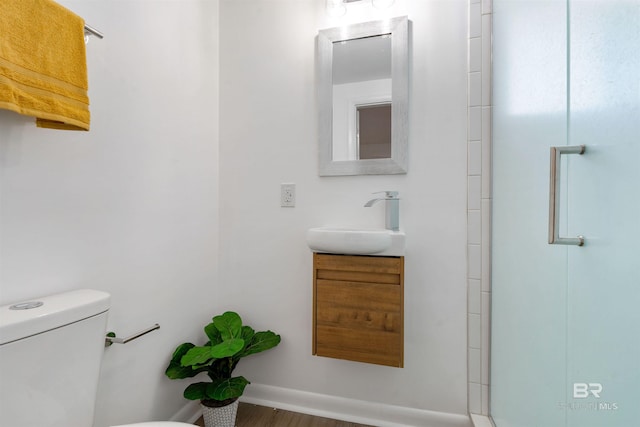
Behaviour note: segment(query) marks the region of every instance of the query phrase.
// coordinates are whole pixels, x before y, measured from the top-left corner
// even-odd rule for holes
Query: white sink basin
[[[404,256],[405,242],[405,234],[402,232],[396,232],[384,229],[362,229],[331,227],[321,227],[317,228],[312,228],[307,231],[307,244],[312,251],[340,254],[370,255],[383,256]]]

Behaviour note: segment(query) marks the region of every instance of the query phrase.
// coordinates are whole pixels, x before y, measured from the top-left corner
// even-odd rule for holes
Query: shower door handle
[[[559,146],[550,148],[550,180],[549,203],[549,227],[548,244],[572,245],[583,246],[585,240],[583,236],[578,236],[574,238],[568,237],[559,237],[559,230],[560,196],[561,154],[577,154],[582,155],[585,151],[585,145],[580,145],[576,146]]]

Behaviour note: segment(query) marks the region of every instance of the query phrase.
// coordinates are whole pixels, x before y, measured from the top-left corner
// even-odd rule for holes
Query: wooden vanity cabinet
[[[403,367],[403,305],[404,257],[355,256],[314,253],[313,280],[313,355],[398,367]]]

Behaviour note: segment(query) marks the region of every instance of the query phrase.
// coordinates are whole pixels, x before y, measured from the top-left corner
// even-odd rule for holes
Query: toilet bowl
[[[84,289],[45,297],[26,302],[0,307],[0,420],[0,426],[89,427],[93,425],[95,402],[101,361],[104,349],[108,311],[110,307],[110,295],[104,292]],[[194,425],[177,422],[145,422],[134,424],[127,424],[113,427],[185,427]]]

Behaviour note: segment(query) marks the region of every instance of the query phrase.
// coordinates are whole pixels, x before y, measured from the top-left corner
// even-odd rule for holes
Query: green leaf
[[[209,356],[216,359],[220,359],[233,356],[244,348],[245,344],[244,340],[241,338],[234,338],[232,339],[228,339],[210,348]]]
[[[199,400],[206,399],[207,395],[206,391],[210,383],[206,382],[198,382],[200,383],[195,383],[188,386],[185,390],[183,394],[186,399],[193,400]]]
[[[209,399],[219,400],[220,401],[228,399],[240,397],[242,395],[245,388],[250,382],[241,376],[228,379],[221,380],[209,383],[206,390],[206,394]]]
[[[177,347],[172,356],[172,361],[179,361],[185,353],[186,354],[191,348],[195,347],[195,345],[191,343],[183,343]]]
[[[215,327],[214,323],[209,323],[204,329],[205,334],[206,334],[210,341],[209,344],[211,345],[215,345],[223,341],[222,337],[219,330]]]
[[[171,379],[179,379],[190,378],[195,376],[202,372],[206,372],[208,370],[208,366],[199,367],[169,366],[165,372],[166,376]]]
[[[237,313],[233,312],[226,312],[221,315],[217,316],[212,319],[213,323],[220,333],[223,340],[226,340],[239,337],[241,333],[242,321],[240,317]]]
[[[187,366],[191,367],[195,365],[200,365],[205,364],[212,358],[211,353],[211,347],[196,347],[194,346],[182,357],[180,362],[183,367]]]
[[[166,369],[165,374],[168,378],[173,379],[181,379],[196,376],[200,371],[195,371],[191,368],[182,366],[181,361],[182,357],[192,348],[196,345],[189,343],[184,343],[177,347],[173,354],[171,361]]]
[[[276,346],[280,343],[281,339],[280,335],[278,335],[271,331],[256,332],[251,341],[242,352],[243,353],[238,354],[239,357],[243,357],[270,349]]]
[[[208,368],[206,373],[212,381],[214,381],[231,378],[233,370],[235,366],[231,358],[225,358],[221,359],[215,359]]]
[[[246,342],[244,343],[250,343],[250,342],[255,334],[255,331],[249,326],[242,326],[241,334],[241,338]]]

